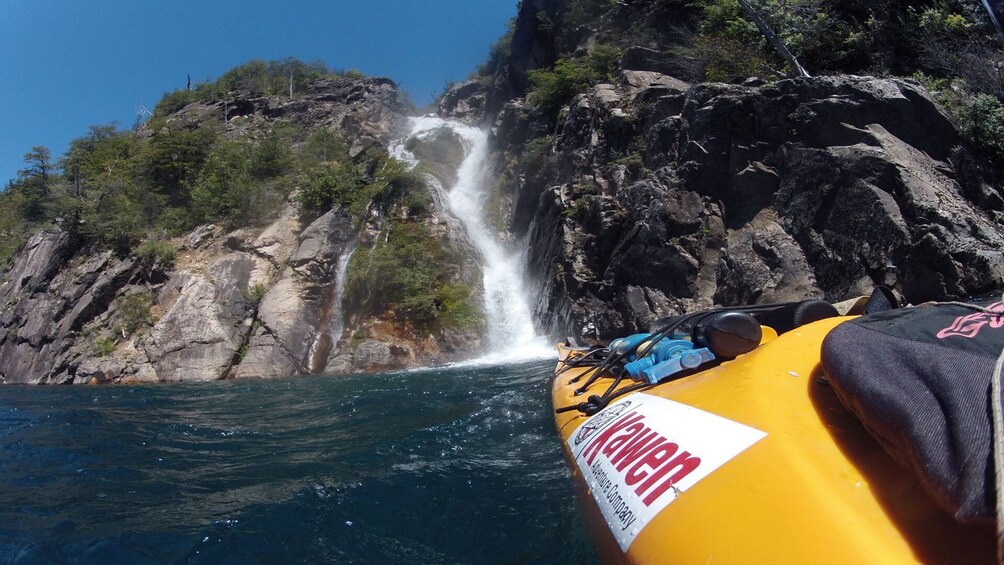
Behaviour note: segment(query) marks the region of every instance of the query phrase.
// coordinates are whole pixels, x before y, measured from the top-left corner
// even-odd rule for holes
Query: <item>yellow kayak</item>
[[[778,337],[767,329],[759,348],[710,369],[617,397],[592,417],[574,409],[555,414],[556,423],[593,540],[605,562],[654,563],[992,563],[996,557],[994,527],[961,525],[934,503],[911,473],[896,463],[841,404],[821,376],[820,343],[830,329],[849,318],[835,317],[804,325]],[[612,378],[600,378],[581,395],[573,393],[585,380],[575,379],[590,368],[565,365],[586,352],[559,344],[559,362],[551,391],[556,410],[578,404],[591,395],[602,395]],[[634,384],[627,378],[620,388]]]

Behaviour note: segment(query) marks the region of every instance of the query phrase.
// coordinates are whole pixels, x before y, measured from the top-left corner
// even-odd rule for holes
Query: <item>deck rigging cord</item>
[[[716,315],[730,312],[767,314],[776,312],[785,308],[792,308],[805,301],[757,305],[714,308],[661,320],[662,328],[652,333],[634,348],[618,352],[606,348],[606,357],[596,362],[583,362],[580,366],[592,366],[592,368],[571,379],[568,383],[575,383],[585,377],[586,381],[573,392],[577,395],[583,394],[598,380],[605,377],[613,379],[601,395],[590,395],[586,401],[556,409],[555,413],[560,413],[577,410],[588,416],[595,414],[604,408],[614,399],[622,395],[651,387],[659,383],[641,382],[617,390],[625,376],[623,361],[634,352],[639,359],[650,353],[662,339],[670,337],[681,328],[698,326],[705,320]],[[708,367],[704,366],[678,373],[674,377],[680,377]],[[555,377],[568,368],[566,362],[566,367],[555,372]],[[597,357],[604,350],[600,349],[591,353]]]

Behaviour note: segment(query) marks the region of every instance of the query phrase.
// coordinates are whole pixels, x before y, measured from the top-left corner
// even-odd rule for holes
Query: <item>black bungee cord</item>
[[[615,353],[607,358],[604,363],[592,369],[593,373],[582,386],[574,391],[576,395],[581,395],[609,369],[633,351],[638,351],[637,357],[641,358],[648,354],[658,342],[688,322],[701,319],[724,310],[720,309],[715,309],[684,315],[676,318],[662,329],[649,335],[643,343],[647,342],[646,346],[639,351],[635,348],[621,353]],[[556,409],[556,413],[561,413],[577,409],[587,415],[592,415],[606,407],[611,399],[626,393],[654,386],[654,383],[639,383],[624,388],[619,394],[615,394],[615,389],[623,380],[625,373],[622,366],[617,369],[616,374],[612,374],[614,380],[607,388],[602,395],[591,395],[585,402]],[[586,372],[568,382],[574,382],[586,374]]]
[[[569,384],[576,382],[586,375],[590,375],[584,384],[573,391],[577,396],[583,394],[608,371],[614,380],[601,395],[590,395],[586,401],[556,409],[555,414],[576,410],[590,416],[605,408],[613,399],[628,393],[648,388],[660,383],[643,382],[628,386],[620,390],[615,389],[623,380],[625,373],[622,366],[614,373],[611,368],[629,354],[637,350],[637,345],[634,350],[628,350],[622,353],[613,352],[599,364],[570,380]],[[641,343],[647,343],[645,347],[637,353],[636,357],[641,358],[649,354],[658,342],[667,337],[685,324],[698,325],[705,319],[713,315],[726,312],[736,312],[755,313],[771,312],[798,302],[787,302],[778,304],[715,308],[671,318],[661,330],[652,333]],[[688,371],[686,373],[675,375],[678,377],[695,372]],[[565,370],[556,371],[556,376]]]

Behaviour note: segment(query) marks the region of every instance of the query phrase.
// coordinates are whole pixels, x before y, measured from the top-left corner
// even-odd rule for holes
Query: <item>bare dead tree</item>
[[[809,77],[811,76],[798,61],[795,57],[779,38],[767,25],[750,4],[748,0],[738,0],[738,3],[744,14],[753,22],[768,41],[789,65],[798,77]]]

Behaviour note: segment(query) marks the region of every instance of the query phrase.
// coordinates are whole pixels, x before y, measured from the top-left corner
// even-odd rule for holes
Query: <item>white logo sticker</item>
[[[626,551],[647,523],[678,496],[716,469],[764,437],[766,433],[704,411],[667,399],[643,393],[637,393],[608,407],[583,423],[569,438],[568,443],[577,465],[622,551]]]

